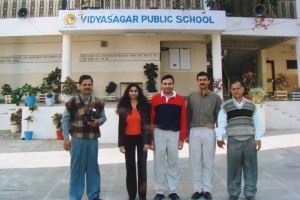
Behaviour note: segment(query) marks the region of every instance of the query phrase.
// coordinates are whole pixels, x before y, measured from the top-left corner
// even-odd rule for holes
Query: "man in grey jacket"
[[[199,72],[197,75],[197,82],[199,90],[191,93],[188,97],[187,106],[187,111],[188,129],[189,134],[187,138],[187,142],[189,142],[189,153],[190,161],[192,172],[192,176],[194,188],[195,193],[192,195],[192,199],[198,199],[203,196],[206,199],[212,199],[212,184],[214,161],[216,144],[215,137],[215,132],[214,130],[217,119],[218,114],[222,101],[220,97],[216,94],[208,89],[210,82],[209,75],[205,72]]]

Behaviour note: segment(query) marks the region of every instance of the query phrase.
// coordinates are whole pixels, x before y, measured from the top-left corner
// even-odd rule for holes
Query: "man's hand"
[[[121,153],[125,153],[126,151],[124,146],[120,146],[119,149],[119,150]]]
[[[255,142],[257,151],[259,151],[261,148],[261,141],[257,140]]]
[[[178,144],[178,149],[181,150],[182,150],[183,146],[183,142],[181,141],[179,141]]]
[[[64,140],[64,142],[63,146],[66,151],[70,151],[71,147],[71,143],[70,140]]]
[[[217,144],[219,148],[224,148],[223,145],[226,145],[224,141],[223,140],[221,141],[217,141]]]
[[[155,145],[153,140],[151,143],[150,149],[154,151],[155,149]]]
[[[99,126],[99,120],[97,119],[93,122],[87,121],[87,125],[94,127],[95,127]]]
[[[150,149],[150,145],[148,144],[144,144],[144,146],[143,151],[146,152],[147,152],[148,149]]]
[[[189,143],[189,136],[187,135],[185,139],[186,142]]]

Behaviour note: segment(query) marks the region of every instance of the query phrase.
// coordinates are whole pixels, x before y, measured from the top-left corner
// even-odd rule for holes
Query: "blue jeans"
[[[244,194],[246,197],[251,196],[255,196],[257,191],[257,179],[258,175],[257,171],[258,167],[257,160],[257,153],[254,136],[252,136],[246,140],[238,140],[232,137],[228,137],[227,154],[227,189],[229,196],[239,196],[241,192],[241,181],[242,173],[243,171],[245,187],[244,188]]]
[[[94,200],[99,198],[100,192],[100,172],[98,164],[98,139],[82,139],[72,138],[71,145],[71,150],[70,155],[71,153],[70,180],[70,187],[69,192],[70,200],[80,200],[83,195],[85,187],[85,179],[87,183],[86,185],[86,189],[87,195],[89,200]]]

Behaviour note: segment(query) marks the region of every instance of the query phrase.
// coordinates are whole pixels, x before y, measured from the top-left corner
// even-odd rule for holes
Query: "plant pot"
[[[47,97],[47,92],[45,95],[45,101],[47,106],[53,106],[53,105],[55,102],[55,93],[52,93],[53,96],[50,98]]]
[[[57,139],[58,140],[64,140],[63,136],[62,131],[56,131]]]
[[[264,96],[255,95],[252,97],[252,101],[256,104],[261,104],[264,98]]]
[[[25,140],[32,140],[33,131],[24,131]]]
[[[10,125],[11,133],[19,133],[20,131],[20,125],[18,124],[12,124]]]
[[[12,103],[12,99],[11,95],[6,95],[4,96],[5,100],[5,104],[11,104]]]
[[[34,106],[36,102],[36,96],[27,96],[26,98],[26,102],[27,106]]]

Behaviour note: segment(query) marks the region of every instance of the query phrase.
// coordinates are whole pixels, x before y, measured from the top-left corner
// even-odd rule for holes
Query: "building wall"
[[[266,60],[270,60],[274,61],[275,74],[275,78],[277,78],[279,73],[283,73],[287,78],[290,86],[288,87],[282,87],[281,91],[282,90],[286,90],[291,93],[296,85],[298,86],[299,84],[298,82],[297,69],[287,69],[286,61],[289,60],[296,60],[296,53],[295,46],[293,45],[279,45],[272,48],[267,49],[266,52]],[[276,88],[276,90],[281,90],[278,88]]]
[[[94,79],[94,87],[96,95],[104,98],[106,96],[105,89],[108,82],[113,81],[117,84],[116,96],[118,99],[125,89],[126,85],[122,85],[122,92],[120,89],[120,82],[143,82],[143,87],[145,92],[145,84],[147,80],[144,74],[143,66],[147,63],[151,62],[157,64],[159,68],[157,83],[157,89],[160,90],[160,77],[168,73],[174,75],[176,82],[176,90],[182,95],[187,96],[190,91],[196,88],[195,76],[200,71],[206,71],[206,46],[203,41],[203,37],[190,37],[190,40],[178,42],[178,40],[182,40],[182,36],[177,37],[171,36],[170,37],[162,36],[72,36],[72,61],[71,78],[77,81],[82,74],[90,74]],[[9,60],[12,62],[0,62],[1,72],[0,77],[0,87],[6,83],[10,84],[12,88],[21,87],[26,83],[36,86],[42,83],[42,79],[47,76],[49,72],[53,70],[57,67],[61,68],[61,58],[54,59],[58,62],[49,62],[42,56],[57,55],[61,55],[62,47],[62,36],[47,36],[43,37],[6,37],[0,38],[0,55],[3,61],[3,56],[22,56],[19,62],[13,61],[13,57]],[[161,51],[161,46],[172,48],[191,48],[191,69],[187,70],[169,70],[169,53],[166,51]],[[98,61],[94,60],[87,62],[79,58],[84,54],[92,55],[95,54],[130,54],[137,56],[142,53],[149,54],[154,54],[158,55],[149,59],[147,57],[139,58],[131,58],[118,61],[117,59]],[[42,57],[33,60],[23,58],[27,56],[35,56],[37,55]],[[164,42],[167,38],[172,40],[172,42]],[[100,45],[104,42],[106,45]]]

